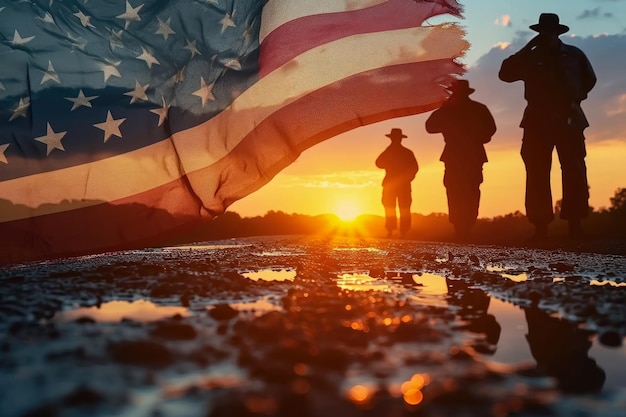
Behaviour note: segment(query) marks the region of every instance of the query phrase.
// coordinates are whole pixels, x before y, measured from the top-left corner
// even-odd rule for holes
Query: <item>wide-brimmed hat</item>
[[[392,139],[403,138],[407,138],[407,136],[403,134],[402,130],[399,128],[392,128],[390,133],[385,135],[386,136]]]
[[[539,17],[539,22],[528,27],[537,32],[548,32],[560,34],[566,33],[569,29],[569,27],[565,25],[559,23],[559,15],[552,13],[542,13]]]
[[[446,87],[448,91],[454,94],[464,95],[468,95],[472,94],[475,90],[469,86],[469,82],[464,79],[459,79],[452,82],[450,86]]]

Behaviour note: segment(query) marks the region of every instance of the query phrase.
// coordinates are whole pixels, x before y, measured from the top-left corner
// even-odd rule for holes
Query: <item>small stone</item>
[[[128,341],[114,342],[109,344],[108,349],[114,360],[119,363],[133,365],[160,368],[170,365],[174,360],[172,352],[164,345],[148,340],[138,340],[134,341]]]
[[[163,321],[157,323],[151,334],[154,336],[172,340],[194,340],[197,336],[197,332],[194,327],[189,324],[170,321]]]
[[[221,321],[226,321],[231,319],[235,317],[239,314],[237,310],[233,309],[230,305],[226,304],[220,304],[215,306],[209,312],[209,316],[216,320]]]
[[[610,347],[618,347],[622,346],[623,341],[621,336],[615,331],[606,331],[600,335],[599,340],[602,345]]]

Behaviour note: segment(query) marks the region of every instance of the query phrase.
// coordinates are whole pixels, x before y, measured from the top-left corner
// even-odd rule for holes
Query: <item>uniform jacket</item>
[[[524,81],[525,87],[525,92],[524,96],[528,103],[520,126],[524,128],[530,127],[557,126],[569,125],[577,128],[584,129],[589,125],[580,105],[581,101],[585,99],[596,83],[596,77],[590,62],[582,51],[576,47],[561,43],[555,54],[539,48],[526,51],[521,51],[504,60],[499,73],[499,78],[504,82]]]
[[[483,144],[489,142],[496,130],[495,122],[488,108],[484,104],[471,100],[468,96],[456,99],[452,97],[430,115],[425,124],[426,130],[430,133],[443,133],[445,144],[440,160],[446,163],[483,163],[488,161]]]
[[[413,152],[399,143],[392,143],[380,154],[375,163],[378,168],[385,169],[386,173],[382,183],[383,186],[405,185],[410,183],[414,178],[418,170],[418,164]]]

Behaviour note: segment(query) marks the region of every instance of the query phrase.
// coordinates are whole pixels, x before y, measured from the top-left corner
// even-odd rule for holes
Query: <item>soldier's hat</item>
[[[539,20],[537,24],[534,24],[528,27],[537,32],[548,32],[560,34],[566,33],[569,29],[567,25],[560,24],[558,15],[553,13],[543,13],[539,16]]]
[[[386,136],[392,139],[399,138],[407,138],[407,136],[403,134],[402,130],[399,128],[392,128],[390,133],[385,135]]]
[[[452,82],[450,86],[446,87],[448,91],[454,94],[463,95],[467,96],[473,93],[476,89],[471,88],[468,81],[464,79],[457,79]]]

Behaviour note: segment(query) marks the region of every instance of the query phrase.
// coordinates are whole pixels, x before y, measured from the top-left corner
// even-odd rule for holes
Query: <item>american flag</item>
[[[462,29],[453,24],[426,25],[428,18],[447,14],[460,17],[462,7],[454,0],[62,0],[35,0],[27,1],[0,1],[0,252],[3,263],[148,246],[223,213],[230,204],[258,189],[312,145],[355,127],[395,117],[433,110],[445,99],[449,78],[464,71],[456,60],[467,47]]]

